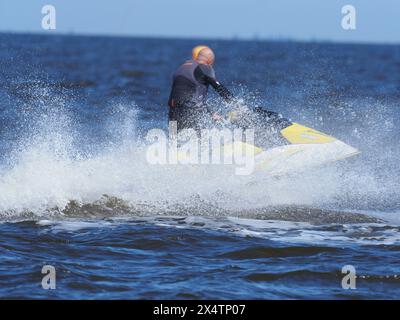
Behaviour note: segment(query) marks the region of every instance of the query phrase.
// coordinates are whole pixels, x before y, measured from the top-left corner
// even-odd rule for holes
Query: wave
[[[263,282],[276,281],[284,279],[299,280],[307,280],[312,281],[318,278],[318,281],[331,280],[337,280],[339,283],[343,278],[343,274],[339,272],[320,272],[309,270],[297,270],[283,273],[252,273],[244,277],[248,280],[256,282]],[[381,275],[369,274],[365,275],[357,276],[357,279],[361,285],[366,285],[366,283],[374,282],[395,284],[397,285],[400,281],[400,277],[397,275]]]
[[[44,217],[56,219],[76,218],[85,219],[104,219],[118,217],[130,217],[135,218],[153,216],[182,217],[196,216],[209,217],[231,217],[252,219],[259,220],[273,220],[311,223],[316,225],[323,224],[379,223],[385,221],[384,219],[361,213],[329,210],[309,207],[291,206],[270,206],[266,207],[249,209],[227,208],[220,207],[213,203],[208,203],[197,197],[192,198],[185,202],[183,201],[170,203],[164,200],[158,203],[153,200],[147,202],[142,200],[132,204],[124,200],[114,197],[103,195],[100,199],[91,203],[80,203],[75,200],[69,201],[64,207],[50,207],[35,212],[29,209],[15,210],[16,209],[8,210],[2,212],[1,220],[6,221],[35,220],[40,219]]]
[[[102,135],[94,139],[63,100],[49,97],[53,101],[50,108],[46,99],[36,109],[31,106],[23,106],[20,112],[19,124],[23,129],[9,154],[5,157],[0,170],[0,219],[68,216],[97,216],[169,214],[174,215],[235,216],[310,222],[314,223],[367,222],[379,221],[375,217],[353,213],[339,213],[345,209],[382,211],[397,209],[400,186],[391,162],[387,161],[385,167],[370,152],[354,161],[344,162],[324,168],[277,179],[266,175],[241,177],[232,174],[232,169],[219,166],[208,166],[196,167],[168,165],[164,166],[150,165],[146,160],[146,147],[140,133],[149,123],[140,118],[140,107],[121,104],[112,105],[100,123]]]

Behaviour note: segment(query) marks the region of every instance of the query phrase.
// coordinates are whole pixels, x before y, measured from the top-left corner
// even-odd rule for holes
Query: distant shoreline
[[[356,41],[338,41],[323,39],[298,39],[281,37],[283,38],[274,37],[276,38],[260,38],[256,37],[252,38],[230,37],[232,38],[218,37],[191,37],[152,35],[151,36],[145,35],[104,34],[90,33],[59,32],[49,31],[32,32],[24,31],[5,31],[0,30],[0,36],[4,35],[31,36],[49,36],[72,37],[104,38],[120,38],[124,39],[128,38],[135,39],[150,39],[164,41],[168,41],[172,40],[179,41],[191,41],[196,42],[207,41],[230,42],[246,42],[275,43],[292,43],[315,44],[349,45],[372,46],[400,46],[400,42],[378,42]]]

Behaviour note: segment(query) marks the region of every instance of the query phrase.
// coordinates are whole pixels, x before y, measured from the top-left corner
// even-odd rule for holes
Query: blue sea
[[[400,129],[400,46],[276,41],[203,40],[14,34],[1,33],[0,38],[0,299],[400,299]],[[360,150],[360,156],[319,168],[281,177],[239,177],[208,165],[199,169],[151,165],[145,161],[146,133],[151,128],[167,129],[167,103],[173,71],[188,58],[192,47],[205,42],[217,52],[215,68],[218,79],[249,107],[261,107],[281,113],[284,117],[334,136]],[[55,290],[42,287],[44,265],[54,267]],[[347,274],[345,266],[353,266],[354,284],[351,288],[342,285]],[[222,104],[218,97],[210,91],[210,104],[218,109]]]

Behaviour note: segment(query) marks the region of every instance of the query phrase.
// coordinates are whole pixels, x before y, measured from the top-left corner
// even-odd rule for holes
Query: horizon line
[[[251,37],[242,37],[234,35],[232,37],[206,36],[195,36],[163,35],[128,34],[110,33],[81,32],[67,31],[24,31],[0,30],[0,34],[19,35],[28,35],[41,36],[45,35],[52,36],[90,37],[117,38],[148,39],[171,40],[185,40],[189,41],[200,40],[218,41],[247,42],[282,42],[305,43],[316,43],[354,45],[385,45],[396,46],[400,45],[400,42],[394,41],[389,42],[369,41],[337,40],[322,38],[311,38],[307,39],[303,38],[295,38],[280,36],[272,37],[274,36],[266,37],[257,36]]]

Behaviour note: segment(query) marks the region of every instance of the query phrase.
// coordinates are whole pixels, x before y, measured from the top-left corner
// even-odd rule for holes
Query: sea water
[[[400,46],[286,42],[226,41],[0,34],[0,298],[131,299],[155,299],[198,298],[202,299],[369,298],[399,299],[400,295],[400,201],[399,132]],[[199,168],[150,165],[146,160],[145,134],[152,128],[167,130],[167,102],[174,69],[188,58],[191,48],[198,43],[208,43],[216,52],[217,78],[250,107],[260,106],[281,113],[292,120],[332,135],[359,149],[362,153],[355,158],[299,174],[276,178],[264,173],[259,176],[235,176],[228,170],[210,165]],[[54,266],[55,289],[43,287],[44,266]],[[348,265],[355,267],[355,287],[346,287],[345,279]],[[217,110],[224,104],[210,91],[210,105]]]

